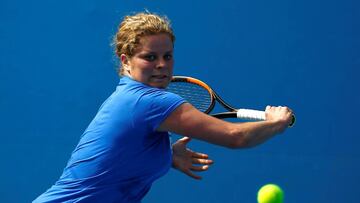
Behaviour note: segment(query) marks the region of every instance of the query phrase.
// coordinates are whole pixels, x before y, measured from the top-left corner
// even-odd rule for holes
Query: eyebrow
[[[146,54],[144,55],[149,54],[153,54],[157,55],[157,52],[152,51],[148,51],[144,50],[144,51],[139,53],[139,54],[143,55]],[[173,50],[168,50],[170,51],[163,52],[166,54],[173,53]]]

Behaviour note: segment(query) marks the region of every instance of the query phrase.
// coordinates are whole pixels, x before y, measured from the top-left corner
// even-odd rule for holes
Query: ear
[[[125,54],[121,54],[120,57],[120,61],[121,59],[122,66],[125,70],[126,72],[130,72],[130,64],[129,64],[130,62],[128,58]]]

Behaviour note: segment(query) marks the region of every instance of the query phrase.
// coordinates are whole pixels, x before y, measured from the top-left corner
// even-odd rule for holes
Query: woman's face
[[[141,37],[139,45],[134,55],[130,58],[123,54],[121,55],[121,59],[123,66],[125,69],[126,74],[130,76],[135,80],[150,86],[160,88],[165,88],[169,83],[172,77],[174,60],[173,59],[173,44],[170,38],[167,34],[158,34]]]

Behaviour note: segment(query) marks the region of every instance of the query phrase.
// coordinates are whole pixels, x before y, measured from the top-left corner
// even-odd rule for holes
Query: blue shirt
[[[169,170],[172,160],[171,149],[168,132],[160,132],[156,131],[160,124],[180,105],[185,102],[181,97],[157,88],[150,87],[126,77],[122,77],[114,93],[103,103],[95,117],[82,135],[80,140],[60,178],[51,188],[34,200],[34,203],[47,202],[89,202],[93,203],[100,202],[104,203],[119,202],[140,202],[151,186],[152,182],[162,176]]]

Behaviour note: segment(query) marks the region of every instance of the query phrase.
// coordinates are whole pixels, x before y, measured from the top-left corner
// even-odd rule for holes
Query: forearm
[[[159,131],[168,131],[187,136],[214,144],[230,148],[242,148],[255,146],[265,141],[286,128],[290,119],[290,115],[284,119],[275,119],[270,116],[266,121],[239,123],[233,123],[224,121],[205,114],[197,110],[189,104],[185,103],[177,108],[158,128]]]
[[[234,146],[231,147],[238,148],[246,148],[255,146],[260,144],[271,138],[277,134],[281,133],[284,129],[283,130],[283,125],[278,122],[270,121],[261,121],[257,122],[253,122],[241,123],[235,124],[234,129],[232,133],[232,135],[235,139]]]

